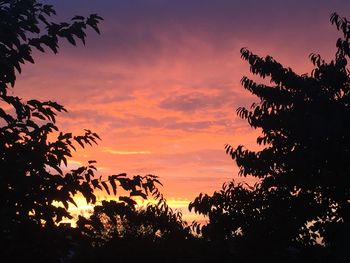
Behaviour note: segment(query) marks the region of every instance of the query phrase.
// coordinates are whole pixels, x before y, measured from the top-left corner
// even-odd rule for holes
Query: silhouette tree
[[[188,237],[190,234],[188,228],[185,228],[186,224],[183,220],[180,212],[175,212],[167,205],[166,201],[160,193],[158,189],[154,187],[153,181],[146,177],[137,176],[132,179],[126,178],[121,181],[122,185],[129,181],[133,186],[144,185],[144,189],[139,190],[138,196],[143,195],[145,199],[150,190],[157,204],[149,203],[139,208],[137,206],[137,201],[134,197],[134,191],[130,191],[130,196],[119,196],[119,200],[103,201],[101,205],[95,206],[93,214],[88,218],[80,216],[77,223],[82,233],[88,237],[88,240],[96,246],[100,246],[111,241],[122,240],[144,239],[148,242],[153,242],[158,239],[167,239],[171,238],[176,239]],[[150,184],[145,181],[149,180]]]
[[[127,197],[123,196],[119,197],[119,200],[103,201],[101,205],[95,206],[93,214],[88,218],[80,217],[77,223],[79,230],[83,233],[86,238],[85,246],[78,252],[74,262],[99,262],[113,259],[117,253],[118,262],[137,262],[141,261],[164,262],[189,262],[186,257],[192,252],[195,241],[191,234],[190,229],[182,219],[182,214],[177,211],[173,211],[167,204],[165,200],[158,190],[154,189],[152,195],[156,203],[149,203],[139,208],[133,195]],[[141,181],[145,181],[144,177],[135,177],[131,180],[127,179],[121,183],[128,184],[134,180]],[[146,196],[147,191],[145,187],[146,192],[142,191]],[[132,185],[137,185],[134,181]]]
[[[335,59],[327,63],[317,54],[311,54],[310,59],[315,67],[310,74],[298,75],[290,68],[284,67],[270,56],[260,57],[245,48],[241,48],[241,57],[249,63],[252,74],[269,79],[271,85],[259,84],[247,77],[243,77],[241,82],[243,87],[259,98],[259,102],[252,104],[250,109],[242,107],[237,109],[238,116],[247,121],[252,128],[261,130],[261,134],[256,141],[264,148],[258,151],[250,151],[241,145],[235,148],[229,145],[225,147],[228,154],[237,162],[240,176],[254,176],[260,180],[253,188],[232,182],[224,185],[222,189],[211,196],[200,194],[188,207],[209,217],[209,223],[202,228],[202,235],[212,240],[219,239],[233,240],[237,246],[243,245],[248,249],[260,257],[264,254],[281,259],[291,256],[292,247],[299,249],[299,256],[305,256],[307,247],[314,249],[324,246],[323,260],[331,260],[324,255],[331,257],[332,262],[349,262],[346,249],[349,245],[350,221],[350,165],[349,161],[350,151],[350,77],[347,65],[350,54],[350,22],[334,12],[329,20],[343,33],[343,38],[337,39]]]
[[[98,135],[86,129],[83,135],[75,136],[70,133],[62,133],[55,124],[57,114],[66,111],[64,107],[56,102],[32,100],[26,102],[15,96],[8,95],[8,90],[15,85],[16,75],[21,72],[21,66],[26,62],[35,63],[31,53],[34,49],[44,52],[48,48],[57,54],[59,47],[59,39],[65,39],[74,46],[79,40],[85,43],[87,26],[99,33],[98,24],[102,18],[95,14],[86,17],[76,16],[68,23],[56,23],[51,21],[55,11],[51,5],[42,4],[34,0],[0,1],[0,96],[1,100],[0,117],[0,229],[1,262],[59,262],[71,248],[73,237],[79,233],[73,229],[58,225],[63,218],[72,218],[68,208],[69,204],[75,205],[74,196],[81,193],[88,203],[94,204],[96,200],[95,189],[117,192],[117,188],[122,188],[131,195],[145,197],[144,190],[153,192],[159,182],[156,176],[148,176],[142,177],[146,182],[125,178],[124,174],[110,176],[106,179],[95,176],[95,161],[89,161],[87,165],[67,172],[62,170],[78,144],[82,147],[97,143]],[[124,182],[130,179],[128,189]],[[132,191],[136,186],[138,190]]]

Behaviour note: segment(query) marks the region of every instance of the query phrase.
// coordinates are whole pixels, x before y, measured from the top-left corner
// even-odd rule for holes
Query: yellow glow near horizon
[[[82,195],[78,195],[74,197],[77,206],[70,204],[68,210],[74,218],[72,219],[64,219],[59,223],[70,223],[74,227],[76,227],[76,221],[79,215],[86,217],[89,217],[92,213],[95,206],[101,204],[103,200],[109,201],[112,200],[118,200],[118,197],[113,196],[109,196],[102,199],[97,200],[96,204],[94,205],[90,204],[87,204],[85,199]],[[180,211],[183,216],[183,220],[189,223],[195,220],[200,222],[204,222],[203,217],[195,214],[188,211],[188,205],[191,201],[186,199],[178,198],[173,198],[165,201],[168,206],[175,211]],[[155,204],[159,201],[152,199],[143,200],[142,198],[133,198],[137,203],[137,207],[140,208],[144,207],[148,204]],[[59,205],[58,203],[55,205]]]

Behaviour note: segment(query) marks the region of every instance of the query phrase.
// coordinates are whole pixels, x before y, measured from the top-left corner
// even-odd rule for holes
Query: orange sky
[[[89,32],[86,46],[72,47],[63,42],[59,55],[35,53],[36,65],[25,65],[14,92],[23,98],[50,99],[63,104],[70,112],[59,117],[58,125],[63,131],[79,134],[86,128],[98,133],[102,139],[98,146],[77,151],[69,165],[74,167],[89,160],[97,160],[100,175],[125,172],[131,175],[142,174],[154,174],[159,176],[164,185],[162,191],[174,207],[183,207],[200,193],[212,193],[226,181],[237,177],[237,166],[225,153],[223,146],[227,143],[236,146],[241,143],[254,150],[256,132],[234,114],[238,106],[248,106],[256,100],[241,87],[240,80],[242,76],[249,73],[248,65],[240,59],[239,48],[247,47],[260,55],[270,54],[285,65],[295,68],[298,73],[310,72],[311,64],[306,57],[312,52],[320,53],[329,59],[334,52],[336,38],[340,36],[329,22],[329,16],[334,10],[345,16],[350,9],[349,1],[311,1],[306,4],[301,1],[265,1],[265,6],[255,1],[203,1],[200,6],[198,1],[154,1],[136,0],[129,4],[104,0],[83,5],[65,0],[57,3],[58,16],[63,18],[78,14],[97,13],[106,19],[101,25],[101,37]]]

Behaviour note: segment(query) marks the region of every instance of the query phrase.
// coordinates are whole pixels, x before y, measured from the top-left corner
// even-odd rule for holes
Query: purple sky
[[[222,183],[236,176],[237,168],[223,150],[226,143],[234,145],[243,144],[253,149],[257,133],[235,115],[235,109],[241,105],[249,106],[256,99],[241,88],[240,81],[242,76],[249,73],[248,65],[240,59],[240,47],[247,47],[261,56],[271,55],[285,65],[294,68],[297,73],[310,73],[311,65],[307,56],[311,53],[320,53],[326,59],[331,59],[335,51],[335,43],[340,34],[329,22],[330,14],[336,12],[346,17],[350,10],[350,0],[312,1],[286,0],[282,1],[166,0],[118,0],[81,1],[56,0],[44,2],[54,4],[58,13],[57,20],[64,20],[78,14],[85,15],[95,12],[105,19],[100,27],[102,34],[99,36],[89,30],[86,47],[71,47],[63,41],[58,55],[36,53],[36,64],[26,66],[17,84],[16,93],[25,98],[49,99],[58,101],[68,108],[69,113],[61,116],[59,124],[63,130],[79,133],[85,128],[93,129],[104,139],[97,147],[77,152],[70,165],[83,163],[90,159],[96,159],[102,175],[121,172],[136,174],[156,173],[165,185],[163,191],[168,199],[181,201],[182,205],[201,192],[210,193],[220,187]]]

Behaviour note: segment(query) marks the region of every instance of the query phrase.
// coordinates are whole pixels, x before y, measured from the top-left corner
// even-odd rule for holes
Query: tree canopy
[[[60,130],[56,124],[57,114],[67,110],[57,102],[32,99],[27,102],[16,96],[9,95],[8,90],[15,86],[17,74],[21,73],[21,67],[25,62],[35,63],[32,55],[33,49],[45,52],[46,48],[57,54],[59,47],[59,39],[66,39],[71,45],[76,45],[79,40],[84,44],[88,27],[99,33],[98,23],[103,19],[95,13],[87,17],[75,16],[68,22],[56,23],[51,20],[56,13],[53,6],[42,4],[34,0],[23,0],[13,1],[0,1],[0,97],[1,101],[0,114],[0,230],[0,245],[3,251],[1,260],[8,262],[61,262],[88,227],[83,228],[87,223],[96,221],[85,219],[85,225],[80,222],[81,229],[75,229],[59,224],[64,219],[72,219],[68,205],[76,205],[74,195],[81,194],[89,204],[96,204],[96,190],[103,190],[110,194],[116,195],[120,188],[124,194],[118,193],[118,203],[105,201],[94,209],[98,211],[109,211],[110,207],[123,207],[128,210],[130,219],[142,212],[136,212],[136,197],[145,199],[150,196],[157,200],[162,197],[157,187],[160,183],[155,175],[129,177],[125,174],[119,174],[96,177],[95,161],[90,161],[84,166],[68,171],[67,162],[77,148],[95,144],[101,138],[95,133],[87,129],[83,135],[75,135]],[[146,211],[150,213],[159,206],[149,206]],[[176,214],[167,209],[169,218]],[[181,227],[183,222],[176,217],[175,220]],[[123,213],[115,209],[114,214]]]
[[[335,261],[345,262],[346,256],[347,237],[349,232],[350,212],[350,164],[348,160],[350,155],[350,77],[347,65],[350,54],[349,44],[350,32],[350,22],[334,13],[329,20],[344,34],[336,43],[337,50],[334,59],[327,63],[319,54],[311,54],[310,58],[314,68],[310,74],[299,75],[290,68],[284,66],[270,56],[260,57],[246,48],[241,48],[241,57],[249,63],[251,74],[270,80],[270,85],[258,83],[247,77],[243,77],[241,81],[244,88],[258,97],[259,101],[252,104],[250,108],[241,107],[237,109],[238,116],[247,121],[252,128],[261,130],[261,134],[255,141],[264,148],[258,151],[251,151],[240,144],[237,148],[226,144],[226,151],[236,162],[239,168],[239,175],[256,177],[260,182],[250,187],[232,182],[224,185],[222,189],[211,196],[201,194],[190,204],[190,208],[209,217],[210,222],[202,228],[203,235],[211,239],[221,238],[239,240],[249,249],[272,254],[281,258],[294,249],[323,246],[331,251]]]

